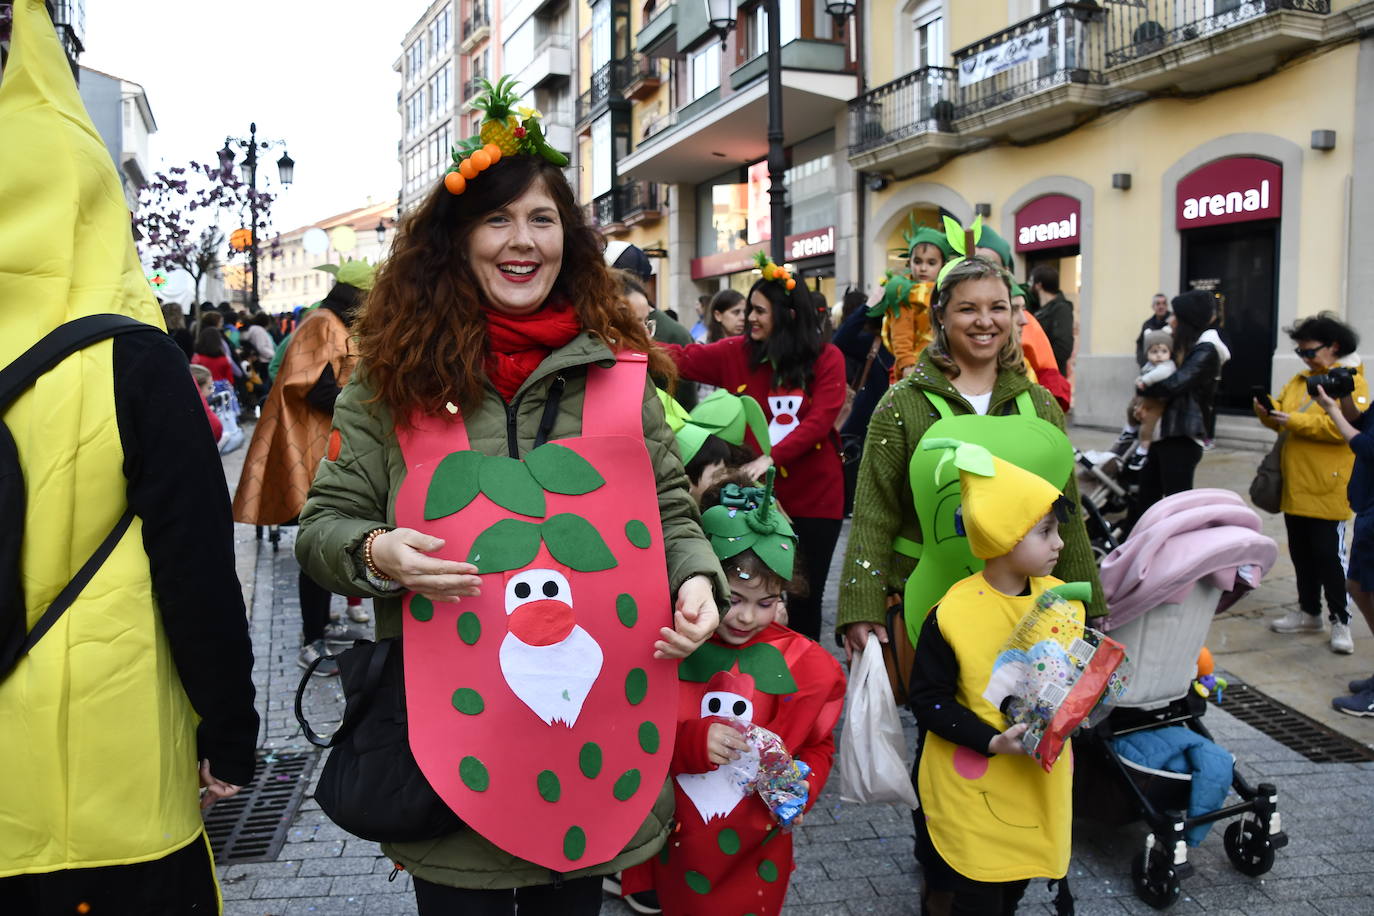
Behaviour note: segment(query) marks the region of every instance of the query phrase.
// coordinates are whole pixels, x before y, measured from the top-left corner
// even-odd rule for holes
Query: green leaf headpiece
[[[769,454],[771,449],[766,417],[758,402],[748,395],[738,396],[719,389],[695,407],[675,432],[684,465],[691,462],[709,435],[714,435],[733,445],[743,446],[747,431],[752,431],[755,439],[765,455]],[[674,421],[669,418],[670,427]]]
[[[922,296],[915,282],[904,273],[888,270],[885,277],[880,283],[884,290],[882,298],[866,312],[869,318],[879,318],[889,314],[895,316],[905,306],[922,302]]]
[[[718,558],[725,561],[747,550],[752,550],[768,568],[786,582],[793,578],[797,538],[789,521],[773,501],[773,487],[776,468],[769,468],[764,487],[742,487],[737,484],[727,484],[721,491],[721,503],[704,512],[702,526]]]
[[[939,248],[946,260],[952,257],[954,250],[944,232],[936,228],[917,223],[913,213],[909,218],[909,224],[903,233],[903,237],[908,247],[905,257],[909,259],[912,251],[920,244],[929,244]]]

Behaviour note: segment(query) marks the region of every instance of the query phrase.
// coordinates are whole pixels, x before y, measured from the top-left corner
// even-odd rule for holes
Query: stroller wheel
[[[1253,877],[1265,874],[1271,870],[1275,859],[1275,852],[1269,837],[1259,824],[1246,820],[1231,822],[1224,833],[1224,848],[1234,867],[1243,874]]]
[[[1180,883],[1169,856],[1162,848],[1151,848],[1135,856],[1132,866],[1132,877],[1135,893],[1143,902],[1156,909],[1166,909],[1177,901],[1181,893]]]

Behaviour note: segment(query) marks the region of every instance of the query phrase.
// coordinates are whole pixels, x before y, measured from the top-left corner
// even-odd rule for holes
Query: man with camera
[[[1282,506],[1297,586],[1298,607],[1269,622],[1272,630],[1279,634],[1320,633],[1326,628],[1320,614],[1323,592],[1331,624],[1330,649],[1346,655],[1353,652],[1346,598],[1345,523],[1352,515],[1346,492],[1355,458],[1338,426],[1319,401],[1322,390],[1330,399],[1348,397],[1359,413],[1368,408],[1369,391],[1356,351],[1358,336],[1354,330],[1327,312],[1298,321],[1287,332],[1306,368],[1287,382],[1276,400],[1257,390],[1253,408],[1262,423],[1281,434]]]

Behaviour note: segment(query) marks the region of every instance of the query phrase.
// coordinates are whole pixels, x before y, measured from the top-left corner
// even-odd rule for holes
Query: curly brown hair
[[[361,370],[399,424],[407,423],[412,413],[435,414],[449,401],[468,411],[481,402],[487,337],[479,283],[465,256],[470,235],[484,217],[514,201],[540,181],[556,204],[564,231],[563,263],[550,295],[570,299],[583,328],[597,336],[614,351],[625,349],[649,353],[650,371],[660,378],[676,379],[675,365],[663,351],[652,346],[644,327],[624,307],[619,284],[604,263],[602,238],[588,225],[561,170],[539,156],[509,155],[469,184],[464,194],[455,196],[439,184],[403,222],[389,257],[382,263],[353,327],[358,339]]]

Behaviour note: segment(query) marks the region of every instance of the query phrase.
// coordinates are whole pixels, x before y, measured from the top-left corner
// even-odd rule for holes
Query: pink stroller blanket
[[[1110,614],[1099,625],[1105,632],[1130,621],[1156,606],[1182,600],[1197,581],[1208,580],[1224,592],[1236,595],[1255,586],[1274,564],[1278,552],[1276,542],[1261,533],[1260,517],[1234,491],[1210,488],[1187,491],[1163,499],[1144,513],[1129,538],[1102,561],[1100,577]],[[1232,602],[1223,597],[1220,609]]]

